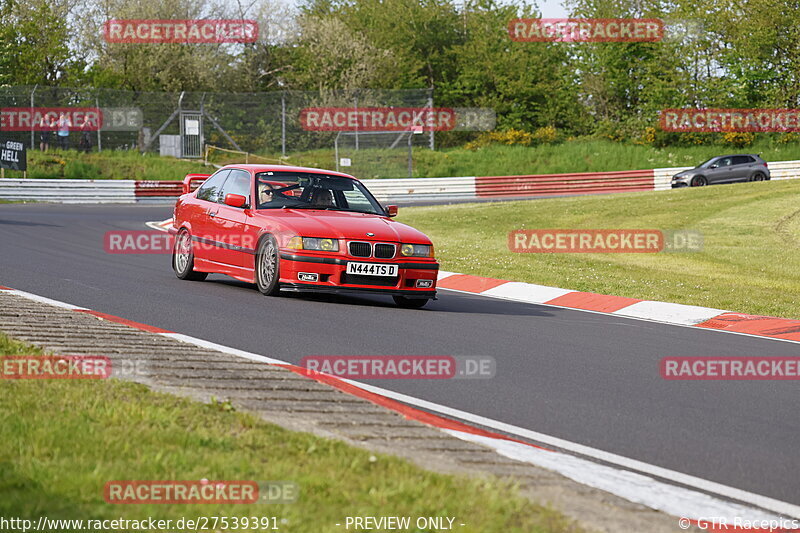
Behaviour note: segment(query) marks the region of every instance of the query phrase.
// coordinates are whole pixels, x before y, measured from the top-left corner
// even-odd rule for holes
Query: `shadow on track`
[[[420,310],[404,310],[395,305],[389,296],[377,295],[365,295],[344,293],[340,294],[284,292],[279,297],[283,299],[297,299],[335,306],[352,305],[364,307],[389,308],[415,313],[424,312],[503,315],[510,316],[536,316],[541,317],[554,316],[549,312],[545,311],[543,307],[532,304],[502,300],[498,300],[447,291],[439,291],[438,300],[430,302]],[[202,283],[210,283],[248,290],[258,295],[257,290],[254,285],[231,279],[210,279]]]

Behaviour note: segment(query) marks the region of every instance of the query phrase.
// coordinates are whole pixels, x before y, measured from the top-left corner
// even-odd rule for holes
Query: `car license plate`
[[[373,276],[396,277],[399,269],[398,265],[390,264],[360,263],[356,262],[348,262],[346,270],[346,274],[352,274]]]

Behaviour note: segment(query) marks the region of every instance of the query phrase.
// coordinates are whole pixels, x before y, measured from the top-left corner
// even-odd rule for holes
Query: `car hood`
[[[673,178],[680,178],[691,177],[700,171],[696,168],[688,170],[682,171],[674,175]]]
[[[289,231],[301,236],[355,240],[364,240],[429,244],[430,240],[425,234],[407,225],[379,215],[339,211],[278,209],[279,210],[260,211],[258,215],[278,218],[285,231]],[[370,233],[375,235],[366,235]]]

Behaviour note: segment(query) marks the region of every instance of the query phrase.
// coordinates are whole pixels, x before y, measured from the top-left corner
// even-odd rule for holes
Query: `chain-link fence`
[[[336,170],[356,175],[363,178],[377,178],[386,176],[403,177],[413,177],[414,157],[415,143],[419,146],[419,141],[414,138],[419,135],[412,132],[351,132],[343,131],[336,134],[335,147]]]
[[[105,89],[76,89],[45,87],[16,86],[0,88],[0,137],[22,142],[31,149],[39,149],[43,140],[54,147],[64,145],[70,148],[153,151],[179,157],[200,158],[207,144],[264,155],[278,156],[318,149],[334,150],[336,137],[342,129],[358,134],[358,125],[324,128],[314,131],[302,120],[303,110],[311,108],[318,109],[433,108],[433,96],[431,90],[362,90],[347,92],[303,92],[291,91],[256,93],[140,92]],[[434,148],[434,130],[430,129],[412,137],[413,145],[420,148]]]

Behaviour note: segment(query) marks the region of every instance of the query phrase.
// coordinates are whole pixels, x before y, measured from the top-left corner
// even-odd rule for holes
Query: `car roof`
[[[758,154],[746,153],[739,153],[735,154],[729,154],[725,155],[715,156],[712,158],[723,158],[728,157],[743,156],[760,157],[760,155]]]
[[[267,172],[296,172],[315,173],[341,177],[356,180],[357,178],[347,174],[330,170],[306,167],[283,165],[246,164],[230,164],[222,167],[222,169],[227,168],[235,168],[249,170],[254,173]]]

